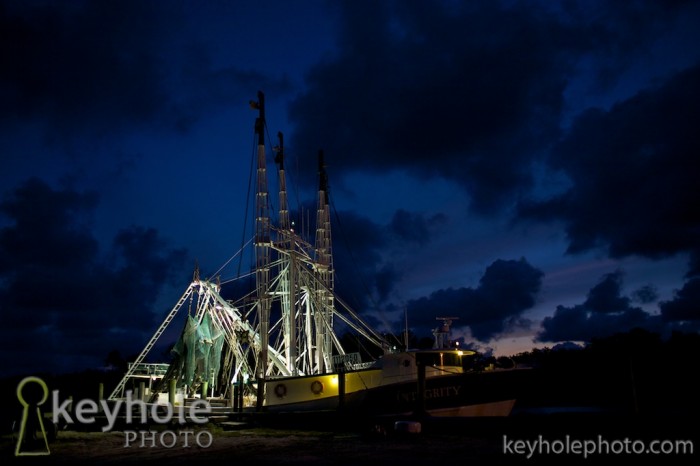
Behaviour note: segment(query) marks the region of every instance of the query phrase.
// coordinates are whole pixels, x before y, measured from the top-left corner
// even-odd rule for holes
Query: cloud
[[[335,291],[358,312],[366,311],[369,303],[373,301],[379,292],[384,296],[393,286],[394,272],[384,266],[381,252],[387,243],[386,231],[384,227],[363,216],[351,211],[343,211],[333,215],[331,222],[334,226],[332,233],[333,262],[335,271]]]
[[[636,327],[648,329],[657,325],[658,318],[653,318],[641,308],[630,306],[630,300],[621,295],[622,276],[620,272],[604,275],[599,283],[590,290],[586,301],[582,304],[569,307],[558,305],[553,316],[543,318],[542,329],[536,337],[536,341],[545,342],[580,341],[586,341],[611,335],[617,332],[629,330]]]
[[[390,222],[389,227],[390,231],[402,240],[423,246],[428,242],[431,235],[435,233],[435,228],[445,224],[448,218],[443,214],[437,214],[433,215],[429,218],[425,218],[425,214],[410,212],[403,209],[398,209],[394,214]]]
[[[4,32],[3,37],[5,64],[0,81],[4,87],[3,102],[7,113],[23,117],[40,114],[48,117],[54,127],[65,129],[68,125],[87,124],[92,127],[96,120],[105,125],[121,125],[127,121],[148,119],[161,110],[167,99],[161,86],[164,74],[155,49],[164,32],[165,16],[172,20],[171,11],[156,8],[151,2],[127,1],[118,4],[111,2],[73,2],[69,4],[38,3],[5,5],[0,10],[0,27]]]
[[[147,337],[143,332],[154,328],[156,314],[153,309],[162,288],[178,277],[186,255],[184,249],[170,249],[154,229],[134,227],[120,231],[108,252],[101,253],[99,244],[92,232],[89,220],[99,201],[94,193],[83,193],[67,189],[55,190],[39,179],[30,179],[0,204],[1,211],[11,222],[0,231],[0,299],[4,323],[0,336],[6,344],[1,360],[4,373],[20,372],[32,367],[44,370],[73,370],[98,366],[107,353],[114,348],[132,351]]]
[[[545,317],[542,324],[543,330],[536,336],[536,341],[545,342],[558,342],[571,340],[578,341],[590,341],[594,339],[609,336],[617,332],[630,330],[634,328],[644,328],[653,331],[657,330],[658,325],[654,318],[640,308],[630,308],[614,313],[603,314],[592,312],[583,305],[568,307],[559,305],[552,317]]]
[[[632,299],[639,302],[643,304],[648,304],[654,302],[658,300],[658,291],[654,285],[645,285],[640,288],[632,293]]]
[[[659,305],[663,319],[666,321],[700,321],[700,278],[692,278],[686,282],[682,288],[676,291],[675,296],[673,300],[661,302]]]
[[[435,325],[435,319],[439,317],[456,317],[460,320],[453,323],[454,327],[460,326],[469,328],[473,337],[480,341],[485,342],[515,325],[522,325],[522,314],[533,306],[541,286],[543,272],[535,268],[523,258],[519,260],[496,260],[486,270],[477,288],[439,289],[426,297],[410,301],[407,305],[411,326],[416,326],[421,329],[421,333],[428,333]]]
[[[456,182],[471,196],[473,210],[487,215],[509,204],[533,187],[532,165],[561,135],[560,119],[567,108],[566,96],[574,79],[584,80],[586,86],[609,90],[617,86],[620,74],[631,67],[630,58],[640,59],[652,42],[679,14],[679,9],[648,6],[617,7],[604,3],[571,3],[558,7],[546,2],[533,6],[531,2],[442,3],[390,2],[369,5],[364,2],[344,2],[336,54],[315,66],[307,75],[308,90],[298,96],[291,105],[290,116],[295,124],[294,140],[300,154],[312,154],[319,145],[330,153],[338,170],[383,172],[399,168],[419,178],[439,177]]]
[[[59,266],[78,267],[97,252],[97,242],[89,230],[90,215],[98,202],[98,196],[95,192],[81,193],[73,191],[55,191],[38,178],[32,178],[16,189],[12,197],[4,199],[0,204],[0,212],[14,221],[14,227],[0,229],[0,273],[7,273],[30,265],[38,268]]]
[[[637,254],[650,258],[660,258],[679,253],[694,251],[697,247],[697,231],[700,226],[700,211],[691,207],[700,204],[700,192],[693,174],[700,172],[700,160],[692,154],[700,153],[700,143],[694,123],[700,119],[700,65],[677,75],[656,89],[641,92],[630,99],[615,106],[609,111],[591,110],[577,119],[570,134],[554,149],[551,161],[553,167],[564,171],[572,182],[571,188],[560,196],[543,202],[522,203],[520,213],[523,218],[564,222],[569,243],[567,252],[578,253],[600,248],[606,250],[611,257],[620,258]]]
[[[622,271],[606,274],[602,280],[589,291],[587,298],[583,305],[592,312],[605,313],[609,313],[618,312],[629,307],[630,299],[619,295],[622,282]]]
[[[487,6],[482,11],[453,14],[432,3],[429,10],[416,3],[402,4],[394,10],[389,2],[367,8],[363,3],[346,2],[337,59],[321,63],[308,74],[309,91],[297,98],[289,113],[297,125],[293,138],[301,146],[311,141],[317,146],[300,149],[299,153],[308,153],[319,145],[333,155],[334,165],[343,169],[360,169],[378,172],[402,166],[418,177],[440,176],[456,180],[474,196],[476,208],[483,210],[498,204],[509,194],[530,182],[525,149],[536,147],[543,136],[556,133],[556,116],[561,103],[561,79],[556,51],[552,51],[552,41],[537,32],[539,28],[548,30],[548,19],[538,20],[518,12],[502,16]]]
[[[116,134],[135,128],[163,129],[185,133],[206,113],[235,104],[242,105],[261,87],[271,92],[288,93],[292,87],[287,77],[271,76],[260,70],[243,68],[237,64],[218,65],[205,41],[206,31],[196,30],[188,2],[174,1],[165,4],[151,1],[126,0],[117,2],[78,1],[58,4],[49,2],[0,2],[0,28],[3,32],[1,48],[4,63],[0,73],[0,121],[37,120],[46,123],[45,142],[65,144],[70,147],[84,139],[114,138]]]
[[[388,297],[398,280],[400,279],[401,275],[392,265],[386,263],[375,275],[375,281],[374,281],[379,301],[385,300]]]
[[[333,240],[334,265],[337,276],[337,293],[351,302],[356,311],[363,312],[384,305],[404,275],[398,265],[407,251],[417,246],[426,247],[439,234],[438,230],[447,221],[445,214],[435,214],[428,217],[423,213],[397,209],[388,224],[380,224],[353,211],[344,211],[334,215],[332,221],[335,225],[332,233]]]
[[[622,295],[622,272],[617,272],[604,275],[599,282],[589,292],[588,297],[584,303],[568,307],[559,305],[552,316],[544,317],[541,330],[536,337],[536,341],[547,342],[580,341],[589,342],[594,339],[607,337],[616,333],[629,331],[635,328],[639,328],[665,336],[669,335],[674,331],[697,332],[700,328],[700,315],[697,311],[700,303],[700,280],[689,280],[673,300],[659,303],[660,314],[653,314],[631,304],[632,300]],[[655,292],[648,296],[656,297]],[[649,289],[642,294],[648,294]]]
[[[686,275],[686,278],[694,277],[700,275],[700,247],[691,252],[689,264],[689,269]]]
[[[276,76],[262,70],[241,68],[237,63],[222,67],[216,65],[211,53],[205,44],[195,43],[185,45],[178,59],[183,61],[182,65],[173,71],[170,86],[173,87],[170,97],[173,110],[182,115],[177,122],[181,125],[177,128],[184,132],[200,118],[208,113],[228,107],[240,107],[254,98],[261,89],[267,94],[281,96],[291,92],[294,86],[288,76]]]

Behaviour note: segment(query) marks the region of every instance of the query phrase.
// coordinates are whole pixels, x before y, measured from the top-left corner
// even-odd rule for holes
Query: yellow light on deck
[[[460,350],[457,352],[458,356],[462,356],[463,355],[463,351]]]
[[[331,379],[331,383],[333,386],[337,386],[338,384],[338,378],[337,376],[333,376]]]

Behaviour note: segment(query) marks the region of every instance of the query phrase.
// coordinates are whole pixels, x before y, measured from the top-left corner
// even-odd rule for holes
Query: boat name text
[[[447,386],[443,387],[426,389],[424,392],[424,398],[427,399],[454,397],[459,396],[462,386]],[[410,392],[402,392],[397,395],[400,401],[416,401],[418,393],[415,391]]]

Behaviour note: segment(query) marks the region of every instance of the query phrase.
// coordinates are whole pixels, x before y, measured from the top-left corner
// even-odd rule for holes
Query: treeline
[[[530,387],[526,387],[524,400],[533,405],[570,405],[594,406],[627,413],[646,414],[695,415],[700,414],[700,384],[697,380],[696,373],[698,367],[697,358],[700,353],[700,334],[675,332],[665,340],[658,334],[639,329],[594,340],[581,349],[537,349],[510,357],[519,366],[532,367],[534,376]]]

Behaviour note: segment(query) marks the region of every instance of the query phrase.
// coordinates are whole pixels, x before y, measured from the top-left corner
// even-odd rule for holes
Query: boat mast
[[[331,234],[330,211],[328,189],[328,183],[323,151],[320,149],[318,158],[319,174],[319,183],[315,249],[316,249],[316,271],[320,285],[316,290],[319,304],[316,314],[316,367],[320,374],[331,368],[332,344],[332,336],[329,330],[333,328],[334,305],[333,298],[333,269],[331,249]]]
[[[286,185],[286,180],[284,164],[284,140],[282,131],[277,133],[279,144],[275,149],[276,153],[275,160],[278,166],[279,184],[279,200],[280,204],[279,211],[280,235],[279,239],[283,244],[283,246],[290,246],[286,243],[291,239],[291,231],[289,216],[287,196]]]
[[[266,159],[264,138],[265,126],[265,115],[264,94],[259,90],[257,94],[258,102],[251,102],[252,107],[258,109],[259,114],[255,122],[255,131],[257,135],[257,171],[255,236],[254,240],[256,261],[256,282],[260,324],[260,336],[261,342],[259,359],[256,366],[257,372],[258,386],[257,407],[261,410],[264,398],[264,382],[267,374],[268,364],[270,305],[270,297],[268,293],[269,283],[270,243],[270,224],[266,168]]]
[[[276,149],[275,161],[278,165],[279,189],[279,227],[278,236],[279,248],[288,254],[285,261],[289,280],[282,281],[282,286],[288,288],[283,291],[282,311],[283,315],[285,357],[287,368],[291,375],[298,375],[297,359],[296,310],[296,265],[294,233],[291,227],[289,217],[284,160],[284,142],[282,133],[278,132],[279,144]]]

